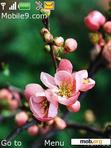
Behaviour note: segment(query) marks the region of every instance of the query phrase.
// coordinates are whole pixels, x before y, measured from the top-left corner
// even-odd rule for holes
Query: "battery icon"
[[[19,10],[30,10],[31,8],[31,4],[28,2],[19,2],[18,7]]]

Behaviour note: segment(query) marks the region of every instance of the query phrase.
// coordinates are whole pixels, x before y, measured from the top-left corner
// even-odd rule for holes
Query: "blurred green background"
[[[25,85],[32,82],[41,84],[40,79],[40,72],[43,71],[47,72],[51,74],[54,74],[53,64],[51,59],[48,54],[44,50],[44,43],[40,35],[40,31],[43,26],[42,22],[39,18],[39,20],[0,20],[0,63],[4,62],[4,63],[8,64],[10,72],[9,76],[3,74],[3,72],[0,72],[0,86],[7,84],[11,84],[20,88],[24,89]],[[88,12],[94,9],[98,9],[104,13],[104,10],[101,4],[102,0],[74,0],[64,1],[56,0],[56,9],[52,13],[50,18],[51,28],[51,32],[56,36],[61,36],[65,39],[71,37],[75,38],[78,42],[78,50],[71,54],[64,56],[70,59],[74,66],[74,70],[87,69],[90,58],[90,53],[92,46],[89,40],[88,35],[88,31],[83,22],[84,17],[86,16]],[[97,125],[103,128],[106,122],[111,122],[111,89],[110,91],[111,85],[111,71],[107,69],[101,69],[95,77],[96,85],[94,89],[90,91],[85,99],[81,104],[81,108],[80,112],[76,113],[71,113],[69,117],[69,121],[75,121],[81,123],[86,123],[84,116],[85,111],[89,109],[92,110],[95,115],[96,119],[93,125]],[[57,140],[64,140],[65,144],[64,148],[70,148],[70,138],[91,137],[97,137],[89,133],[81,133],[74,130],[65,130],[56,134],[52,139]],[[14,122],[10,120],[7,122],[0,123],[0,140],[4,139],[10,132],[15,127]],[[22,148],[30,148],[32,143],[40,137],[32,137],[28,136],[27,132],[25,131],[16,138],[22,142]],[[38,13],[35,7],[30,11],[31,14]],[[30,2],[34,5],[35,1],[33,0]],[[72,146],[76,148],[78,146]]]

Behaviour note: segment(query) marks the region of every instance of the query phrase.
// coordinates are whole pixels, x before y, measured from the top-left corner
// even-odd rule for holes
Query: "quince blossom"
[[[40,85],[36,84],[31,84],[27,85],[25,89],[25,93],[24,93],[26,97],[29,101],[30,108],[35,118],[41,121],[48,121],[56,117],[58,110],[58,105],[57,101],[53,100],[55,99],[51,100],[49,97],[48,99],[46,94],[47,90],[45,91]]]
[[[45,86],[49,88],[50,89],[46,92],[50,94],[49,95],[48,97],[52,97],[49,92],[54,93],[54,97],[56,96],[58,102],[61,104],[68,106],[74,104],[77,100],[80,94],[80,91],[86,91],[94,87],[95,83],[95,81],[90,78],[88,78],[88,72],[86,70],[82,70],[77,72],[72,73],[72,66],[71,62],[65,59],[62,59],[60,63],[56,73],[54,77],[53,77],[47,73],[42,72],[41,75],[41,80]]]
[[[68,109],[69,110],[75,112],[79,111],[80,107],[80,102],[77,100],[79,96],[81,91],[87,91],[95,86],[95,81],[90,78],[88,78],[88,73],[86,70],[82,70],[77,72],[72,72],[73,68],[73,67],[70,61],[66,59],[62,59],[61,62],[60,62],[55,74],[54,77],[48,74],[49,73],[41,72],[40,78],[43,83],[48,89],[44,90],[40,85],[36,84],[28,84],[25,89],[24,94],[26,98],[29,102],[29,105],[32,112],[36,119],[40,120],[41,121],[47,121],[51,120],[57,116],[58,108],[58,103],[59,103],[66,106]]]

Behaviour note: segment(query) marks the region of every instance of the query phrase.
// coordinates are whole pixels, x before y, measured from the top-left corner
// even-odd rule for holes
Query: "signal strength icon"
[[[15,1],[9,8],[9,10],[16,10],[17,8],[17,3]]]

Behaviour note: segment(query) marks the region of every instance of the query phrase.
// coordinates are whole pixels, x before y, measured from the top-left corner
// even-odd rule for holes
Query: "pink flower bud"
[[[54,39],[54,43],[58,46],[59,46],[59,47],[63,45],[64,41],[63,37],[58,37]]]
[[[86,18],[85,16],[84,22],[87,27],[91,30],[94,31],[98,31],[96,30],[100,29],[100,27],[104,24],[106,20],[104,16],[98,11],[94,10],[95,11],[90,12]]]
[[[26,125],[26,123],[28,120],[28,116],[26,112],[23,111],[19,113],[17,115],[16,113],[15,120],[18,126],[23,126],[25,123]]]
[[[56,117],[55,120],[55,124],[58,129],[63,130],[65,127],[66,129],[66,125],[67,126],[65,121],[59,117]]]
[[[66,59],[62,59],[59,64],[59,68],[58,66],[57,71],[59,71],[64,70],[69,72],[72,73],[73,66],[72,65],[70,61]]]
[[[70,38],[65,41],[65,45],[64,48],[66,53],[72,52],[76,50],[77,48],[77,43],[75,39],[71,38]]]
[[[34,136],[38,134],[39,130],[38,126],[34,125],[30,127],[29,127],[27,131],[28,131],[29,135]]]
[[[111,21],[109,21],[105,23],[103,29],[104,27],[104,29],[107,33],[111,33]]]
[[[102,53],[104,58],[110,63],[111,63],[111,40],[105,45],[104,49]]]
[[[8,91],[10,90],[3,88],[5,89],[1,89],[0,92],[0,99],[11,99],[12,98],[12,94]]]
[[[0,99],[4,99],[7,103],[8,106],[10,110],[14,110],[17,109],[20,103],[20,97],[19,93],[14,90],[5,89],[1,89],[0,92]]]
[[[67,107],[69,111],[74,112],[78,112],[80,109],[80,102],[78,101],[77,100],[74,104]]]
[[[41,33],[41,35],[44,35],[45,33],[49,33],[49,30],[45,28],[42,28]]]
[[[53,38],[52,34],[49,33],[45,33],[44,35],[44,39],[46,43],[48,43],[52,42]]]

